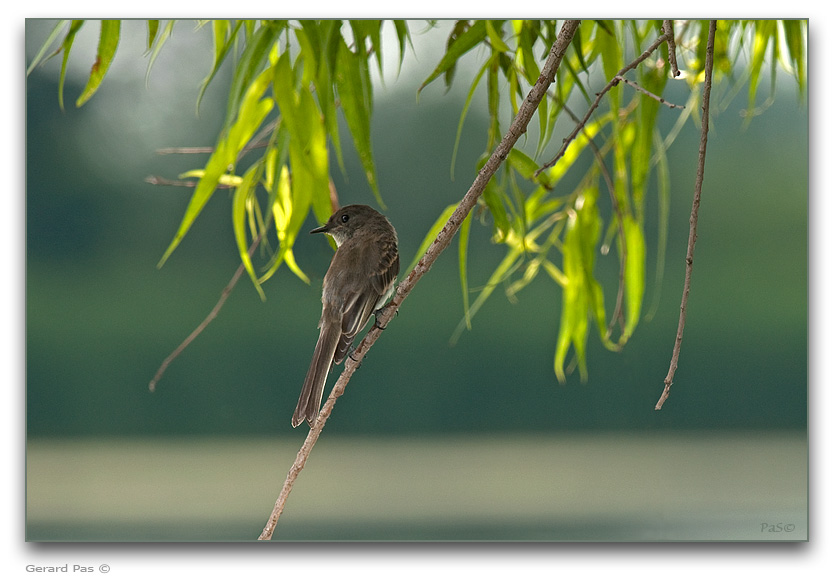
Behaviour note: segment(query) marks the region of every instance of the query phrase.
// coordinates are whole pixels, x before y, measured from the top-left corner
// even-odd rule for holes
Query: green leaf
[[[625,324],[619,343],[621,347],[630,338],[639,321],[645,287],[645,263],[646,255],[645,240],[641,225],[631,217],[626,217],[623,222],[627,250],[624,277],[625,289]]]
[[[472,219],[472,212],[470,212],[463,221],[459,230],[459,250],[458,254],[459,262],[459,269],[463,301],[464,313],[464,320],[467,328],[471,330],[471,320],[469,308],[469,293],[467,269],[467,260],[469,236]]]
[[[539,175],[539,179],[544,185],[537,188],[528,196],[526,211],[527,215],[534,215],[543,199],[571,168],[588,145],[589,140],[594,138],[606,124],[612,121],[613,115],[609,112],[601,116],[595,121],[589,122],[585,127],[568,146],[564,154],[558,163]]]
[[[150,51],[153,45],[155,39],[158,32],[160,20],[156,19],[149,19],[147,22],[148,35],[147,42],[147,51]]]
[[[589,187],[584,189],[574,204],[573,210],[569,212],[563,245],[563,270],[567,283],[563,288],[563,299],[561,319],[554,362],[554,369],[560,383],[565,383],[564,365],[569,347],[573,346],[580,373],[580,377],[583,382],[587,380],[586,346],[589,327],[588,319],[590,314],[594,317],[601,332],[605,330],[605,315],[602,288],[593,276],[596,247],[601,229],[601,222],[596,204],[598,193],[597,187]]]
[[[254,190],[264,166],[260,163],[255,163],[245,173],[240,184],[235,189],[232,204],[232,215],[234,234],[241,260],[262,301],[266,298],[254,269],[248,250],[248,242],[246,234],[246,217],[250,212],[249,207],[254,201]]]
[[[510,227],[510,220],[507,209],[503,202],[504,193],[496,184],[494,178],[488,182],[482,195],[482,199],[488,208],[494,220],[494,241],[503,242],[508,234]]]
[[[651,304],[646,316],[647,321],[652,319],[659,306],[665,264],[665,260],[669,226],[670,200],[670,173],[666,153],[666,149],[659,131],[655,130],[654,138],[656,154],[658,159],[657,168],[658,206],[658,233],[655,282]]]
[[[588,72],[588,66],[585,60],[583,52],[582,31],[582,26],[577,27],[577,28],[571,43],[579,63],[580,67],[583,72]]]
[[[289,159],[292,170],[291,204],[282,204],[287,224],[281,235],[285,236],[284,244],[291,248],[312,204],[318,220],[325,221],[332,212],[330,201],[327,135],[322,117],[308,86],[303,84],[296,87],[288,53],[283,53],[275,65],[273,90],[282,116],[282,124],[289,136]]]
[[[355,42],[357,49],[356,53],[368,62],[366,58],[368,54],[365,44],[365,38],[370,39],[371,43],[371,49],[377,60],[380,76],[382,76],[383,70],[383,55],[380,30],[381,32],[382,20],[377,20],[364,19],[362,20],[350,20],[351,29],[353,30]]]
[[[372,93],[367,60],[353,53],[342,40],[339,46],[336,80],[343,113],[369,184],[379,205],[384,209],[385,207],[379,191],[371,142],[371,129]]]
[[[240,102],[252,81],[262,70],[271,49],[283,28],[282,23],[269,21],[255,29],[247,40],[246,46],[236,67],[233,75],[232,84],[229,90],[229,97],[225,127],[226,129],[231,125],[240,106]]]
[[[793,72],[799,88],[800,95],[804,95],[806,87],[806,71],[805,52],[804,48],[806,43],[804,31],[805,29],[805,21],[799,20],[785,20],[781,21],[788,50],[789,56],[794,68]]]
[[[755,22],[754,27],[754,43],[751,57],[748,105],[748,110],[752,112],[755,107],[755,100],[761,69],[765,59],[767,49],[771,44],[771,40],[775,45],[776,37],[776,21],[772,20],[760,20]]]
[[[338,21],[326,21],[319,23],[314,21],[302,20],[300,29],[295,30],[301,50],[300,56],[304,61],[304,76],[314,83],[316,88],[315,92],[333,150],[336,156],[337,162],[343,173],[346,173],[342,152],[338,120],[334,85],[333,68],[336,64],[335,60],[330,57],[331,45],[339,46],[334,42],[341,39],[340,28],[342,24]]]
[[[509,52],[510,50],[509,46],[505,43],[502,37],[503,33],[502,26],[504,21],[502,20],[497,21],[487,20],[486,19],[485,24],[487,35],[494,51],[503,52]]]
[[[651,166],[653,137],[660,105],[658,101],[638,93],[636,97],[638,101],[638,117],[635,125],[636,133],[634,142],[631,149],[631,176],[633,205],[636,211],[638,222],[642,224],[646,186]],[[656,95],[662,95],[668,76],[665,70],[652,69],[640,75],[640,86]]]
[[[455,210],[458,205],[455,204],[447,206],[430,228],[420,245],[413,259],[406,272],[413,270],[430,246],[441,230],[444,227]]]
[[[524,75],[529,84],[534,85],[537,81],[540,74],[540,70],[537,64],[536,59],[533,53],[533,45],[535,41],[535,37],[526,21],[519,32],[518,39],[517,60],[521,66]]]
[[[213,62],[211,70],[209,74],[201,83],[196,103],[197,112],[199,111],[201,102],[206,90],[218,71],[233,46],[239,30],[242,25],[242,21],[238,20],[230,33],[230,22],[227,20],[212,20],[213,46],[214,46],[213,57]]]
[[[451,160],[451,177],[453,180],[457,154],[459,149],[460,140],[465,119],[467,114],[476,90],[484,73],[493,63],[496,56],[494,53],[484,64],[476,75],[471,85],[462,109],[458,124]]]
[[[524,178],[528,180],[535,180],[535,173],[539,167],[535,161],[519,149],[514,148],[509,152],[508,160],[509,164]]]
[[[49,49],[54,41],[59,37],[62,29],[69,21],[67,20],[60,20],[55,26],[39,50],[37,54],[30,64],[26,71],[27,77],[34,69],[43,60],[46,53]],[[50,58],[56,54],[57,52],[50,56]],[[59,52],[62,47],[59,47]]]
[[[275,181],[275,194],[272,198],[271,208],[280,246],[278,253],[274,255],[264,275],[258,280],[262,283],[268,279],[275,273],[282,263],[286,263],[292,272],[305,283],[310,284],[309,279],[299,267],[295,260],[292,248],[296,235],[290,233],[291,219],[294,212],[292,188],[290,183],[289,170],[287,166],[283,164],[279,175],[279,179]]]
[[[238,155],[254,134],[273,107],[273,100],[268,98],[261,99],[272,77],[272,70],[266,70],[249,87],[245,94],[237,117],[233,125],[219,140],[205,167],[205,173],[198,183],[186,209],[185,214],[173,239],[157,266],[162,266],[184,237],[210,198],[223,176],[234,167]]]
[[[426,78],[418,89],[418,94],[426,86],[437,78],[451,69],[455,66],[459,58],[468,52],[483,41],[486,37],[486,22],[482,20],[477,21],[457,38],[454,41],[449,47],[439,63],[432,73]]]
[[[64,110],[63,91],[68,60],[71,48],[73,44],[75,36],[80,29],[84,22],[83,20],[74,20],[71,24],[68,32],[62,44],[63,56],[58,88],[59,102],[59,106],[62,111]]]
[[[500,94],[498,74],[499,66],[497,61],[493,60],[488,70],[487,79],[487,100],[489,120],[489,126],[487,140],[487,151],[492,151],[502,136],[500,126],[499,112],[500,106]]]
[[[511,271],[518,267],[523,251],[515,247],[510,247],[504,258],[492,274],[474,302],[473,302],[468,310],[468,316],[471,320],[495,289],[503,280],[507,278]],[[452,344],[456,343],[463,331],[467,328],[466,323],[466,316],[458,325],[450,340]]]
[[[413,45],[411,39],[410,33],[406,20],[393,20],[399,44],[398,76],[405,56],[406,44]]]
[[[162,48],[167,40],[172,34],[175,21],[173,20],[169,20],[162,33],[157,40],[155,45],[152,50],[147,69],[145,79],[146,87],[148,83],[151,69]],[[150,44],[149,45],[149,50],[151,49]],[[149,38],[149,44],[151,42]]]
[[[92,68],[88,82],[80,97],[76,100],[76,106],[80,107],[90,99],[98,89],[106,74],[114,57],[118,46],[120,35],[120,21],[116,20],[102,20],[96,60]]]

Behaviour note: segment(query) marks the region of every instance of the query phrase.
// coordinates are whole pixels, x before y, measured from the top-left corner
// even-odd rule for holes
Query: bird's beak
[[[312,234],[319,233],[328,233],[328,228],[326,223],[325,225],[313,229],[308,233]]]

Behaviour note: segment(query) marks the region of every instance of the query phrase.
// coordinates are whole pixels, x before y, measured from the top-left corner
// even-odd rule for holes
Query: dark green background
[[[313,282],[308,287],[285,269],[267,283],[264,303],[244,277],[214,323],[172,364],[153,395],[146,386],[161,362],[210,311],[237,266],[228,193],[218,190],[187,237],[160,271],[156,267],[182,216],[191,190],[145,184],[148,174],[170,177],[201,165],[205,156],[157,156],[158,147],[211,145],[222,118],[225,75],[210,88],[198,119],[193,112],[199,83],[210,67],[209,34],[179,27],[170,43],[189,42],[198,48],[187,61],[161,57],[145,88],[142,24],[130,23],[114,66],[136,71],[106,79],[100,92],[80,110],[72,105],[83,87],[70,77],[65,89],[67,109],[61,113],[57,102],[58,58],[28,76],[26,95],[26,428],[29,441],[83,437],[234,436],[302,435],[289,422],[317,335],[321,281],[332,251],[321,236],[302,236],[296,247],[297,261]],[[781,75],[776,103],[743,129],[746,87],[730,100],[728,84],[715,91],[729,101],[712,118],[688,320],[673,392],[661,413],[653,410],[669,365],[677,325],[699,132],[690,122],[669,152],[672,181],[671,215],[665,272],[656,316],[642,322],[622,354],[607,352],[593,334],[589,341],[587,385],[575,373],[559,386],[551,368],[561,305],[560,289],[543,275],[511,304],[498,289],[454,347],[448,341],[463,314],[454,245],[415,288],[338,402],[324,435],[443,435],[690,431],[742,430],[754,432],[805,429],[807,409],[808,183],[808,110],[791,79]],[[487,133],[482,101],[475,102],[466,123],[453,181],[450,176],[450,161],[462,99],[473,75],[458,70],[458,86],[445,96],[440,85],[427,88],[416,103],[416,88],[437,60],[431,53],[377,90],[373,137],[381,192],[400,237],[403,266],[409,264],[424,234],[444,207],[461,199],[470,183]],[[474,226],[469,248],[470,286],[480,287],[503,255],[503,249],[489,244],[489,227]],[[335,172],[341,203],[375,203],[353,150],[346,146],[347,175]],[[648,199],[646,312],[655,293],[656,190]],[[598,259],[609,305],[617,289],[614,255]],[[50,26],[29,20],[26,41],[29,60]],[[87,54],[81,43],[72,58],[91,63],[96,27],[90,26]],[[677,114],[663,108],[659,125],[667,131]],[[671,89],[666,98],[684,103],[686,91]]]

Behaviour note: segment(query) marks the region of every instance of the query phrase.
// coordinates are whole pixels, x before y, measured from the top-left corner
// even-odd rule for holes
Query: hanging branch
[[[597,95],[592,104],[581,121],[563,142],[562,146],[553,159],[538,169],[534,175],[537,176],[542,172],[551,167],[564,155],[571,142],[576,138],[579,133],[585,126],[593,113],[599,105],[605,94],[620,82],[626,72],[635,68],[642,62],[648,58],[654,51],[659,46],[673,36],[672,32],[665,31],[639,56],[634,60],[622,68],[603,88]]]
[[[217,316],[245,270],[245,266],[241,263],[226,286],[225,286],[217,303],[204,319],[163,361],[149,384],[149,392],[155,392],[156,386],[169,365],[193,342]],[[237,158],[239,162],[245,154],[254,148],[266,146],[266,138],[277,126],[280,121],[280,117],[265,125],[241,151]],[[171,147],[156,150],[159,155],[172,154],[212,153],[215,147]],[[157,176],[148,176],[145,181],[154,185],[168,185],[175,186],[196,187],[198,182],[189,180],[171,180]],[[255,238],[248,249],[248,253],[251,258],[272,223],[273,215],[270,210],[262,231]],[[235,186],[217,184],[216,189],[228,189]],[[331,198],[334,194],[331,181]]]
[[[380,314],[376,323],[359,344],[351,357],[347,357],[344,369],[315,421],[288,474],[268,521],[258,540],[271,539],[290,492],[335,405],[336,399],[342,395],[348,382],[366,354],[396,313],[402,303],[422,276],[429,270],[437,258],[448,246],[464,220],[474,206],[491,178],[509,154],[517,140],[525,133],[530,120],[550,85],[554,82],[555,74],[579,24],[579,20],[566,20],[553,44],[536,83],[531,89],[506,133],[445,225],[415,267],[399,285],[390,303]]]
[[[705,72],[702,105],[703,114],[693,202],[690,218],[690,228],[686,258],[685,278],[678,327],[669,370],[664,382],[664,389],[654,409],[659,411],[668,397],[675,372],[677,368],[686,317],[687,304],[690,290],[694,251],[697,234],[697,225],[704,171],[709,122],[709,104],[712,80],[714,41],[716,26],[716,20],[711,20],[709,28],[709,35],[706,49]]]

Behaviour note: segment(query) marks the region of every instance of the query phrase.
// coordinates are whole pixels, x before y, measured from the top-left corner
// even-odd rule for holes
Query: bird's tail
[[[334,355],[341,332],[340,325],[332,322],[324,322],[321,328],[320,335],[316,345],[310,367],[304,381],[303,387],[292,420],[293,427],[298,427],[305,419],[311,427],[318,414],[324,387],[328,374],[333,362]]]

